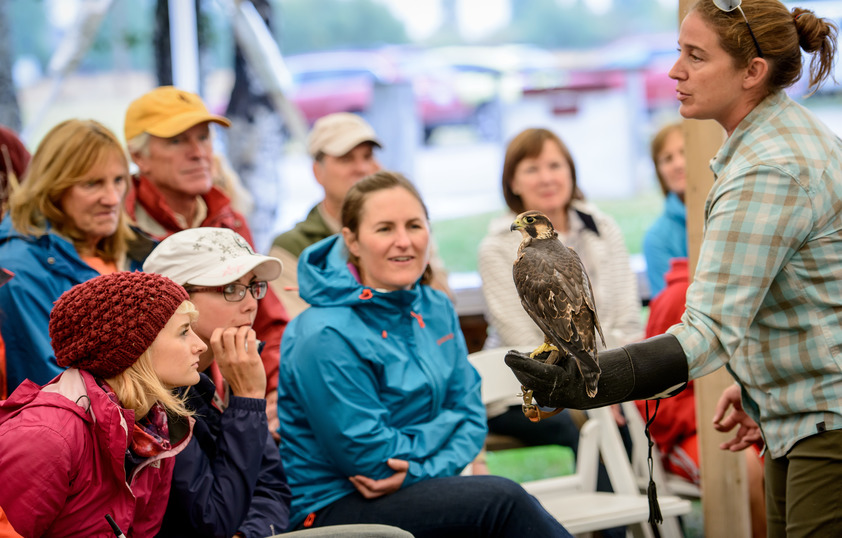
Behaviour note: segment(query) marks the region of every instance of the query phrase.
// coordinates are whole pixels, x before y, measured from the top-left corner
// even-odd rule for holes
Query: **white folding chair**
[[[573,534],[580,535],[611,527],[626,526],[635,537],[651,537],[653,533],[648,523],[649,507],[647,496],[641,493],[614,419],[608,407],[588,411],[589,419],[581,429],[575,474],[522,483],[523,487],[540,501],[543,506]],[[520,385],[503,360],[506,350],[498,348],[470,354],[469,359],[482,377],[482,393],[484,403],[497,402],[504,398],[511,398],[520,391]],[[661,495],[658,499],[664,522],[659,528],[661,536],[679,538],[682,534],[676,516],[691,512],[691,502],[675,496]],[[606,467],[614,493],[596,492],[596,479],[600,455]]]
[[[649,482],[648,459],[648,441],[645,435],[645,420],[633,402],[624,402],[622,407],[633,444],[631,461],[638,485],[641,491],[645,492]],[[661,455],[656,444],[653,448],[653,477],[658,487],[658,491],[668,495],[676,495],[689,499],[701,499],[699,486],[680,476],[664,471],[661,459]]]

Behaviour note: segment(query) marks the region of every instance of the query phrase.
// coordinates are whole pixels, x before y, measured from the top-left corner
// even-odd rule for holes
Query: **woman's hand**
[[[214,358],[218,365],[223,376],[229,384],[233,394],[240,397],[264,399],[266,390],[266,374],[258,352],[258,346],[254,330],[247,326],[238,327],[218,328],[212,333],[210,341],[214,354]]]
[[[743,450],[756,443],[763,442],[759,426],[743,410],[741,402],[740,387],[736,384],[724,390],[716,406],[712,424],[716,430],[722,432],[730,432],[736,425],[740,425],[733,439],[720,444],[720,449],[735,452]],[[724,416],[729,407],[733,407],[733,411],[726,417]]]
[[[359,474],[348,478],[365,499],[373,499],[396,492],[401,486],[406,476],[409,465],[409,461],[391,458],[386,463],[392,470],[396,471],[392,476],[378,480],[374,480]]]

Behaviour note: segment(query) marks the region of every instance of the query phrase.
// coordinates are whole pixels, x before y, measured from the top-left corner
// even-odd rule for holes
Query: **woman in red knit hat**
[[[193,421],[183,402],[173,395],[172,388],[197,383],[199,358],[207,347],[191,328],[198,314],[184,289],[166,277],[149,273],[118,272],[95,278],[68,290],[55,303],[48,328],[58,363],[68,369],[42,388],[27,379],[0,407],[0,503],[13,527],[23,536],[103,536],[114,534],[105,515],[109,515],[126,536],[154,536],[160,528],[170,488],[174,458],[190,441]]]

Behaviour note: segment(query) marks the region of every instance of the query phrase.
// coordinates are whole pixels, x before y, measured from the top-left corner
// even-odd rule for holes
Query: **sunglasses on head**
[[[712,0],[715,6],[722,11],[729,13],[735,10],[738,10],[742,16],[746,24],[757,51],[758,57],[763,58],[764,56],[747,18],[741,7],[742,0]]]

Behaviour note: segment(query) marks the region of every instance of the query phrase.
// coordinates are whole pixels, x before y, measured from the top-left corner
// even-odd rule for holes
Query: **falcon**
[[[578,255],[560,241],[548,217],[541,212],[532,210],[522,213],[515,219],[510,229],[520,231],[523,237],[513,267],[513,277],[523,308],[544,334],[544,343],[529,355],[533,358],[550,352],[544,363],[554,364],[560,360],[573,360],[584,379],[586,392],[590,398],[595,397],[600,373],[596,345],[597,333],[605,347],[605,341],[598,319],[590,280]]]

